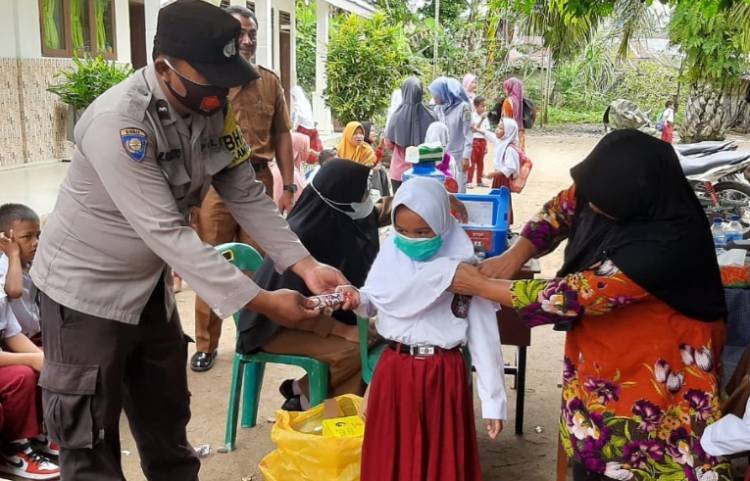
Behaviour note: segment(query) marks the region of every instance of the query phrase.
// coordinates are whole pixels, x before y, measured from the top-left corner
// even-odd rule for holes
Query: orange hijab
[[[375,153],[371,146],[364,142],[359,146],[354,142],[353,137],[358,128],[364,132],[364,129],[359,122],[349,122],[345,128],[341,142],[337,145],[337,154],[339,158],[353,161],[366,166],[371,167],[375,165],[376,161]]]

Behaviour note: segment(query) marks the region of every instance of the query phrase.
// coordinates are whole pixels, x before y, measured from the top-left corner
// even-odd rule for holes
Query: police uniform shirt
[[[141,313],[160,276],[166,275],[165,262],[184,278],[221,318],[226,318],[244,306],[258,294],[260,288],[210,247],[202,243],[186,221],[189,210],[198,205],[209,186],[213,185],[243,229],[251,233],[282,272],[309,254],[279,215],[273,201],[267,197],[248,160],[250,152],[235,122],[231,108],[208,117],[191,115],[188,123],[168,105],[158,83],[153,65],[148,66],[105,93],[89,106],[75,128],[76,146],[67,176],[61,187],[56,206],[47,223],[30,273],[37,287],[57,303],[86,314],[137,325]],[[166,307],[170,315],[174,305],[174,298],[169,294]]]

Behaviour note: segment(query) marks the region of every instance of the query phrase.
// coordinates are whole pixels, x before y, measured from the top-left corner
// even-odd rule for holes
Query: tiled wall
[[[67,108],[52,94],[46,91],[48,86],[58,81],[55,76],[60,70],[72,65],[71,60],[59,59],[26,59],[0,58],[0,167],[4,167],[60,159],[69,157],[72,145],[67,140]]]

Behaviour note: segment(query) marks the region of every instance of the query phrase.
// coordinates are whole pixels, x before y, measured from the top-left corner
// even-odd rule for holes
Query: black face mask
[[[210,85],[197,84],[186,77],[174,68],[169,62],[165,61],[165,64],[180,77],[186,92],[184,96],[175,91],[170,83],[165,82],[171,93],[187,108],[201,115],[209,116],[221,110],[226,106],[229,89]]]

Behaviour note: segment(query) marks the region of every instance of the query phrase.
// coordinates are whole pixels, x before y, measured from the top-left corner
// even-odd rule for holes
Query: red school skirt
[[[428,358],[417,358],[386,348],[377,365],[369,395],[364,442],[362,452],[361,481],[482,481],[479,458],[472,395],[469,389],[466,366],[459,350],[444,351]]]

